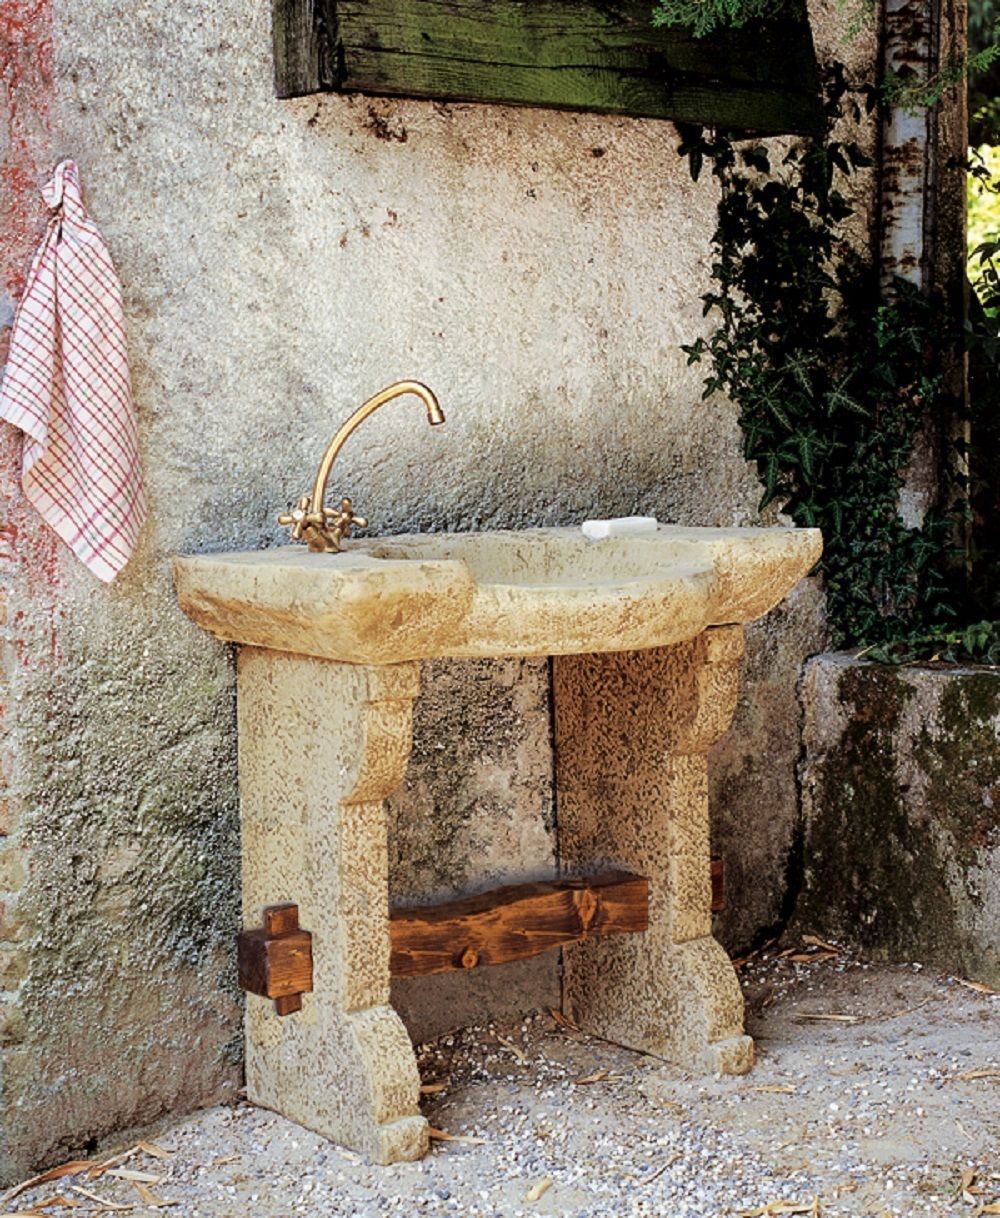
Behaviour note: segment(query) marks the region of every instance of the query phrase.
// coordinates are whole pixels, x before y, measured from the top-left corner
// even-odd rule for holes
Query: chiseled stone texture
[[[610,863],[649,878],[649,926],[644,934],[601,937],[568,946],[564,952],[564,1006],[585,1031],[673,1061],[689,1069],[726,1073],[745,1073],[753,1062],[753,1045],[743,1028],[743,1000],[735,974],[722,947],[712,938],[707,751],[728,727],[735,705],[745,636],[740,625],[709,630],[690,642],[640,652],[558,657],[554,661],[555,734],[561,864],[570,869]]]
[[[244,645],[238,652],[237,672],[244,920],[255,925],[265,907],[295,900],[301,924],[313,933],[313,981],[299,1011],[283,1018],[263,996],[247,995],[247,1096],[384,1164],[419,1157],[428,1149],[427,1121],[419,1112],[419,1074],[407,1030],[391,1002],[389,921],[390,873],[387,798],[403,781],[413,738],[412,705],[419,692],[419,663],[361,666]],[[587,1032],[712,1073],[743,1073],[753,1064],[753,1045],[743,1030],[743,1002],[737,979],[722,947],[711,937],[707,750],[727,728],[734,708],[744,639],[741,625],[712,628],[687,643],[639,651],[557,657],[553,662],[556,782],[559,792],[558,865],[564,872],[622,865],[649,879],[649,924],[645,933],[586,940],[565,950],[562,1006]],[[419,891],[433,883],[444,860],[423,869],[396,812],[394,869]],[[441,741],[441,710],[422,725],[423,748]],[[524,737],[522,716],[508,727],[507,744]]]
[[[263,551],[178,556],[173,564],[179,604],[191,618],[221,640],[356,663],[385,664],[443,656],[476,658],[641,650],[691,639],[710,626],[744,623],[766,614],[815,564],[823,550],[820,530],[797,528],[694,528],[664,524],[650,534],[589,541],[578,527],[421,534],[351,542],[338,554],[315,554],[296,544]]]
[[[920,961],[994,985],[1000,984],[1000,673],[986,669],[895,668],[865,663],[849,655],[826,655],[811,661],[804,676],[805,742],[803,793],[805,813],[804,887],[797,914],[802,925],[890,959]]]
[[[760,485],[742,456],[735,409],[720,397],[701,402],[701,373],[678,348],[708,330],[698,297],[707,288],[715,196],[710,174],[692,183],[670,124],[526,110],[339,97],[277,102],[272,93],[269,5],[259,0],[52,0],[55,67],[52,155],[78,159],[89,206],[109,242],[124,282],[129,344],[152,517],[138,559],[109,590],[40,541],[35,517],[19,520],[26,572],[9,605],[24,647],[11,737],[19,759],[16,799],[27,811],[26,924],[25,1041],[4,1051],[7,1177],[75,1150],[112,1128],[233,1093],[242,1045],[231,945],[239,921],[232,655],[181,615],[169,579],[172,552],[261,547],[279,540],[273,516],[306,488],[323,445],[350,407],[398,375],[422,376],[440,393],[449,424],[433,432],[402,402],[369,422],[345,449],[334,492],[350,492],[377,532],[575,522],[587,516],[641,513],[684,524],[753,524]],[[791,806],[752,808],[747,795],[746,848]],[[820,28],[836,54],[846,18],[826,16]],[[544,784],[516,815],[534,816],[545,804]],[[522,669],[527,699],[535,697],[535,673]],[[543,834],[531,870],[550,857]],[[790,682],[781,715],[794,718]],[[766,883],[780,870],[768,850]]]
[[[409,536],[355,543],[342,555],[315,555],[300,547],[176,559],[178,602],[200,625],[241,645],[238,690],[244,861],[244,918],[255,923],[266,903],[294,899],[328,863],[334,868],[325,906],[337,904],[335,845],[324,852],[327,822],[302,791],[315,781],[308,741],[299,760],[268,737],[307,737],[322,723],[322,748],[334,755],[336,784],[320,784],[333,801],[354,750],[366,748],[364,726],[347,713],[322,664],[285,664],[283,682],[298,674],[313,719],[275,698],[259,703],[261,656],[310,656],[344,663],[370,654],[386,679],[418,655],[504,656],[521,651],[583,656],[553,665],[554,743],[544,719],[548,671],[535,665],[538,695],[526,700],[517,660],[493,666],[426,667],[432,694],[423,704],[420,762],[411,768],[408,789],[423,796],[423,816],[405,791],[394,816],[393,857],[412,901],[468,889],[467,860],[477,859],[479,875],[512,878],[533,865],[545,819],[517,802],[519,790],[532,796],[554,765],[560,827],[543,875],[570,863],[582,872],[603,864],[628,865],[652,881],[655,917],[642,946],[593,948],[606,984],[578,980],[571,952],[566,973],[571,1005],[587,993],[594,1001],[594,1027],[635,1047],[730,1070],[749,1063],[749,1043],[741,1035],[739,995],[725,956],[710,934],[707,750],[732,717],[743,644],[741,620],[763,614],[806,574],[821,552],[816,529],[688,529],[665,525],[653,534],[588,542],[577,528]],[[325,1125],[298,1072],[287,1075],[288,1098],[253,1053],[247,1062],[254,1095]],[[457,847],[449,843],[470,803],[482,827],[490,788],[506,793],[490,824],[491,854],[467,831]],[[420,1000],[410,1021],[416,1035],[420,1006],[456,1017],[454,982],[396,988]],[[300,1045],[295,1052],[336,1073],[338,1053]],[[526,994],[499,978],[485,982],[485,992],[524,1002]],[[281,831],[261,836],[255,822],[275,804]],[[369,1141],[340,1117],[328,1118],[353,1146]],[[381,784],[380,796],[390,796],[409,756],[409,718],[396,781]],[[326,944],[334,934],[324,914],[308,925]],[[381,856],[387,846],[366,841],[359,857]],[[670,1002],[674,1013],[655,1030],[656,1011]],[[259,872],[282,876],[262,895]],[[308,920],[324,902],[299,909]],[[283,791],[304,808],[283,807]],[[527,838],[529,857],[509,829]],[[328,1002],[318,987],[312,1004]]]
[[[419,1076],[412,1046],[402,1021],[389,1003],[388,860],[385,798],[401,781],[411,747],[412,703],[419,690],[419,665],[411,663],[380,667],[337,664],[299,655],[244,647],[238,656],[238,702],[244,919],[255,926],[265,906],[295,901],[302,926],[313,934],[313,992],[302,995],[302,1011],[282,1018],[267,998],[247,995],[247,1097],[384,1163],[419,1157],[428,1149],[427,1121],[419,1112]]]

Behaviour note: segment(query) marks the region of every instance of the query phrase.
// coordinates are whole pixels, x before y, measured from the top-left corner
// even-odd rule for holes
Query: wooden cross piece
[[[298,906],[292,903],[268,907],[264,911],[264,928],[240,932],[238,939],[238,981],[241,989],[274,1000],[277,1014],[283,1016],[301,1010],[301,993],[312,991],[312,935],[299,927]]]

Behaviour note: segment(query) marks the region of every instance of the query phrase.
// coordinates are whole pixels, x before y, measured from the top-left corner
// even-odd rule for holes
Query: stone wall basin
[[[558,799],[558,872],[548,887],[570,895],[578,932],[563,941],[563,1010],[589,1033],[711,1074],[744,1072],[752,1066],[754,1045],[744,1031],[742,996],[730,961],[712,936],[707,751],[726,728],[736,703],[745,624],[773,607],[814,564],[822,548],[818,531],[780,529],[701,529],[660,526],[654,531],[589,540],[579,529],[397,536],[352,541],[340,554],[317,554],[302,547],[178,558],[174,566],[180,605],[194,620],[219,638],[238,643],[237,699],[245,956],[239,973],[247,996],[247,1096],[384,1163],[420,1157],[429,1147],[416,1058],[390,996],[394,958],[385,802],[405,773],[423,658],[552,655],[553,770]],[[551,928],[551,912],[510,924],[512,895],[529,903],[539,895],[530,883],[477,898],[480,924],[503,937],[505,959],[519,958]],[[421,906],[423,923],[450,927],[435,949],[442,968],[465,971],[482,963],[450,906]],[[606,934],[609,882],[646,894],[629,933]],[[292,986],[265,965],[271,951],[289,951],[288,934],[296,939]]]
[[[655,533],[590,540],[575,528],[555,528],[456,534],[416,534],[349,541],[341,554],[314,554],[300,545],[259,551],[176,557],[175,580],[181,607],[194,620],[218,639],[358,664],[386,664],[426,658],[572,654],[638,650],[687,641],[709,626],[748,622],[771,609],[817,561],[822,547],[818,530],[689,528],[660,525]]]

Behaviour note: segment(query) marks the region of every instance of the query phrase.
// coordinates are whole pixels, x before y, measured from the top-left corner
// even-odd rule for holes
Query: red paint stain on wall
[[[5,311],[20,297],[32,255],[44,229],[46,210],[39,191],[52,169],[51,113],[54,91],[54,67],[51,0],[0,0],[0,122],[6,126],[7,140],[0,166],[0,299],[6,294]],[[53,586],[58,566],[58,541],[25,504],[20,486],[21,433],[0,422],[0,510],[6,543],[0,553],[0,579],[10,578],[13,564],[20,564],[29,584],[27,590]],[[3,325],[0,329],[0,364],[5,359],[10,330]]]
[[[8,146],[0,168],[0,214],[4,217],[0,231],[0,274],[4,288],[16,297],[23,286],[27,265],[44,217],[44,208],[38,192],[51,166],[51,139],[50,114],[54,80],[51,9],[51,0],[0,0],[0,121],[7,123]]]

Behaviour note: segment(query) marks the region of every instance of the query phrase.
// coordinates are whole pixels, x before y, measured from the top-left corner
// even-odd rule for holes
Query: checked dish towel
[[[22,482],[28,501],[85,565],[103,581],[112,581],[132,556],[146,514],[126,347],[121,290],[106,243],[83,207],[77,166],[69,159],[59,164],[42,194],[52,213],[43,241],[35,255],[15,318],[8,359],[0,389],[0,416],[24,432]]]

